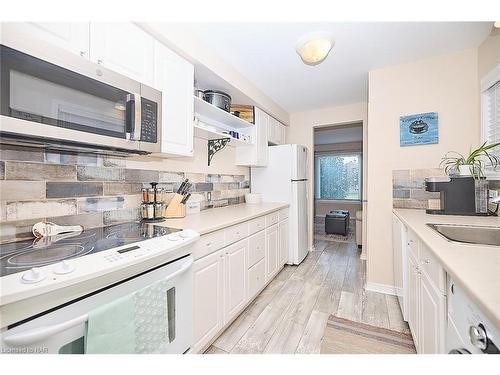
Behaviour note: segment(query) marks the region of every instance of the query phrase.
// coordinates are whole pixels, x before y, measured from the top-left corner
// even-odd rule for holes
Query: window
[[[481,87],[482,93],[481,97],[482,113],[482,134],[483,142],[492,143],[500,143],[500,64],[481,81]],[[496,171],[491,171],[486,175],[500,175],[500,168],[497,167]],[[491,151],[497,156],[500,157],[500,146]]]
[[[346,153],[336,154],[318,154],[316,157],[316,199],[321,200],[350,200],[361,201],[361,166],[362,158],[360,153]]]

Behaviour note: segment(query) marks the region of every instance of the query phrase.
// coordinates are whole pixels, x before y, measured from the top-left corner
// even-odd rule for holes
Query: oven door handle
[[[51,336],[59,333],[78,325],[88,321],[88,314],[83,315],[59,324],[49,326],[45,326],[18,333],[10,334],[6,334],[3,338],[3,342],[11,346],[16,346],[29,345],[46,339]],[[182,267],[161,281],[169,281],[181,275],[190,269],[194,262],[193,257],[189,257],[187,261],[181,266]]]
[[[88,315],[86,314],[62,323],[49,326],[45,326],[22,332],[14,334],[8,334],[3,337],[3,342],[11,346],[16,346],[29,345],[46,339],[51,336],[78,325],[84,323],[88,320]]]
[[[126,133],[128,139],[133,140],[140,141],[141,139],[142,117],[141,98],[140,94],[135,93],[127,94],[126,111]]]

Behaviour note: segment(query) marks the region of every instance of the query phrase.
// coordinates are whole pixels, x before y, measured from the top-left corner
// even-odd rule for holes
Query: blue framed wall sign
[[[439,143],[438,114],[437,112],[431,112],[427,113],[424,113],[400,117],[400,146],[408,146],[430,144],[435,144]]]

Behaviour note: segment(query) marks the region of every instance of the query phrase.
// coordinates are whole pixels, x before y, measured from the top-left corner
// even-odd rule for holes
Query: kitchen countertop
[[[454,281],[462,287],[481,310],[496,326],[500,329],[500,248],[495,246],[464,244],[450,242],[425,224],[427,223],[495,226],[500,226],[500,217],[459,216],[449,215],[427,215],[424,210],[410,209],[393,209],[394,213],[429,247],[441,262],[444,268]]]
[[[156,224],[163,226],[179,229],[192,229],[202,235],[255,218],[289,206],[289,203],[271,203],[249,204],[239,204],[205,210],[194,214],[188,214],[185,218],[175,219],[168,219],[163,222]]]

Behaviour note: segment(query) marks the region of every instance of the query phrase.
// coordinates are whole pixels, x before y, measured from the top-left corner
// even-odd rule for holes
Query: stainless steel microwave
[[[143,154],[161,152],[161,92],[71,53],[59,50],[50,52],[37,50],[37,56],[0,44],[0,94],[1,106],[0,143],[17,144],[74,151],[119,154]]]

